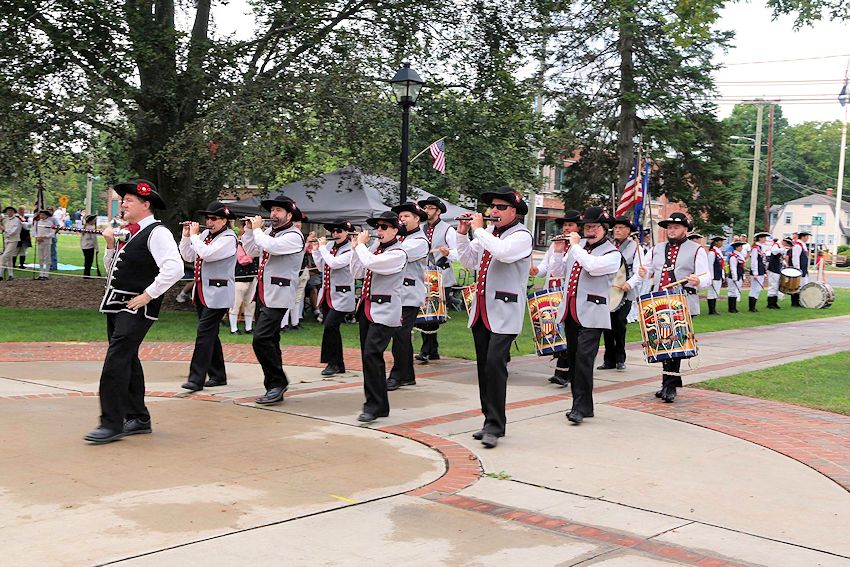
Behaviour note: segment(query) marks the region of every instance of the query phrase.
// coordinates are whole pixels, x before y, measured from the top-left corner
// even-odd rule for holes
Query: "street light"
[[[400,203],[405,203],[407,199],[407,179],[409,148],[409,109],[415,104],[421,89],[425,83],[420,77],[416,71],[411,68],[409,62],[405,62],[390,81],[396,101],[402,108],[403,113],[402,128],[402,139],[400,181]]]

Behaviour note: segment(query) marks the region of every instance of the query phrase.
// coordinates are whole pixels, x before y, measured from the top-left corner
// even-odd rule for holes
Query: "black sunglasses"
[[[333,233],[339,233],[348,232],[343,229],[339,228],[335,228],[330,231]]]
[[[208,215],[204,218],[207,220],[211,221],[215,221],[220,220],[220,217]]]
[[[512,207],[512,205],[506,204],[493,204],[492,207],[498,210],[503,211],[507,210],[508,208]]]
[[[393,225],[381,223],[376,224],[376,228],[382,230],[386,230],[390,228],[395,228]]]

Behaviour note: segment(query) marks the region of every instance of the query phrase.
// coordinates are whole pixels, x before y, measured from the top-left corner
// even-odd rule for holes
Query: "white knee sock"
[[[253,318],[253,317],[245,315],[244,319],[245,323],[245,330],[248,331],[252,330]]]
[[[238,320],[238,315],[229,314],[230,329],[232,333],[238,330],[237,322]]]

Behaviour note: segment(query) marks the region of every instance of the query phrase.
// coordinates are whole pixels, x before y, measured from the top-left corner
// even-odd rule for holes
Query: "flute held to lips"
[[[459,216],[454,220],[461,221],[471,221],[473,217],[470,215],[461,215],[463,216]],[[488,216],[484,216],[481,218],[485,221],[496,221],[500,219],[497,217]]]

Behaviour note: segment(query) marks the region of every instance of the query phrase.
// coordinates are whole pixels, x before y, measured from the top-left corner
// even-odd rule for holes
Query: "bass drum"
[[[810,282],[801,287],[799,294],[800,303],[803,307],[813,309],[827,308],[831,306],[835,299],[835,295],[834,290],[830,284],[815,282]]]

